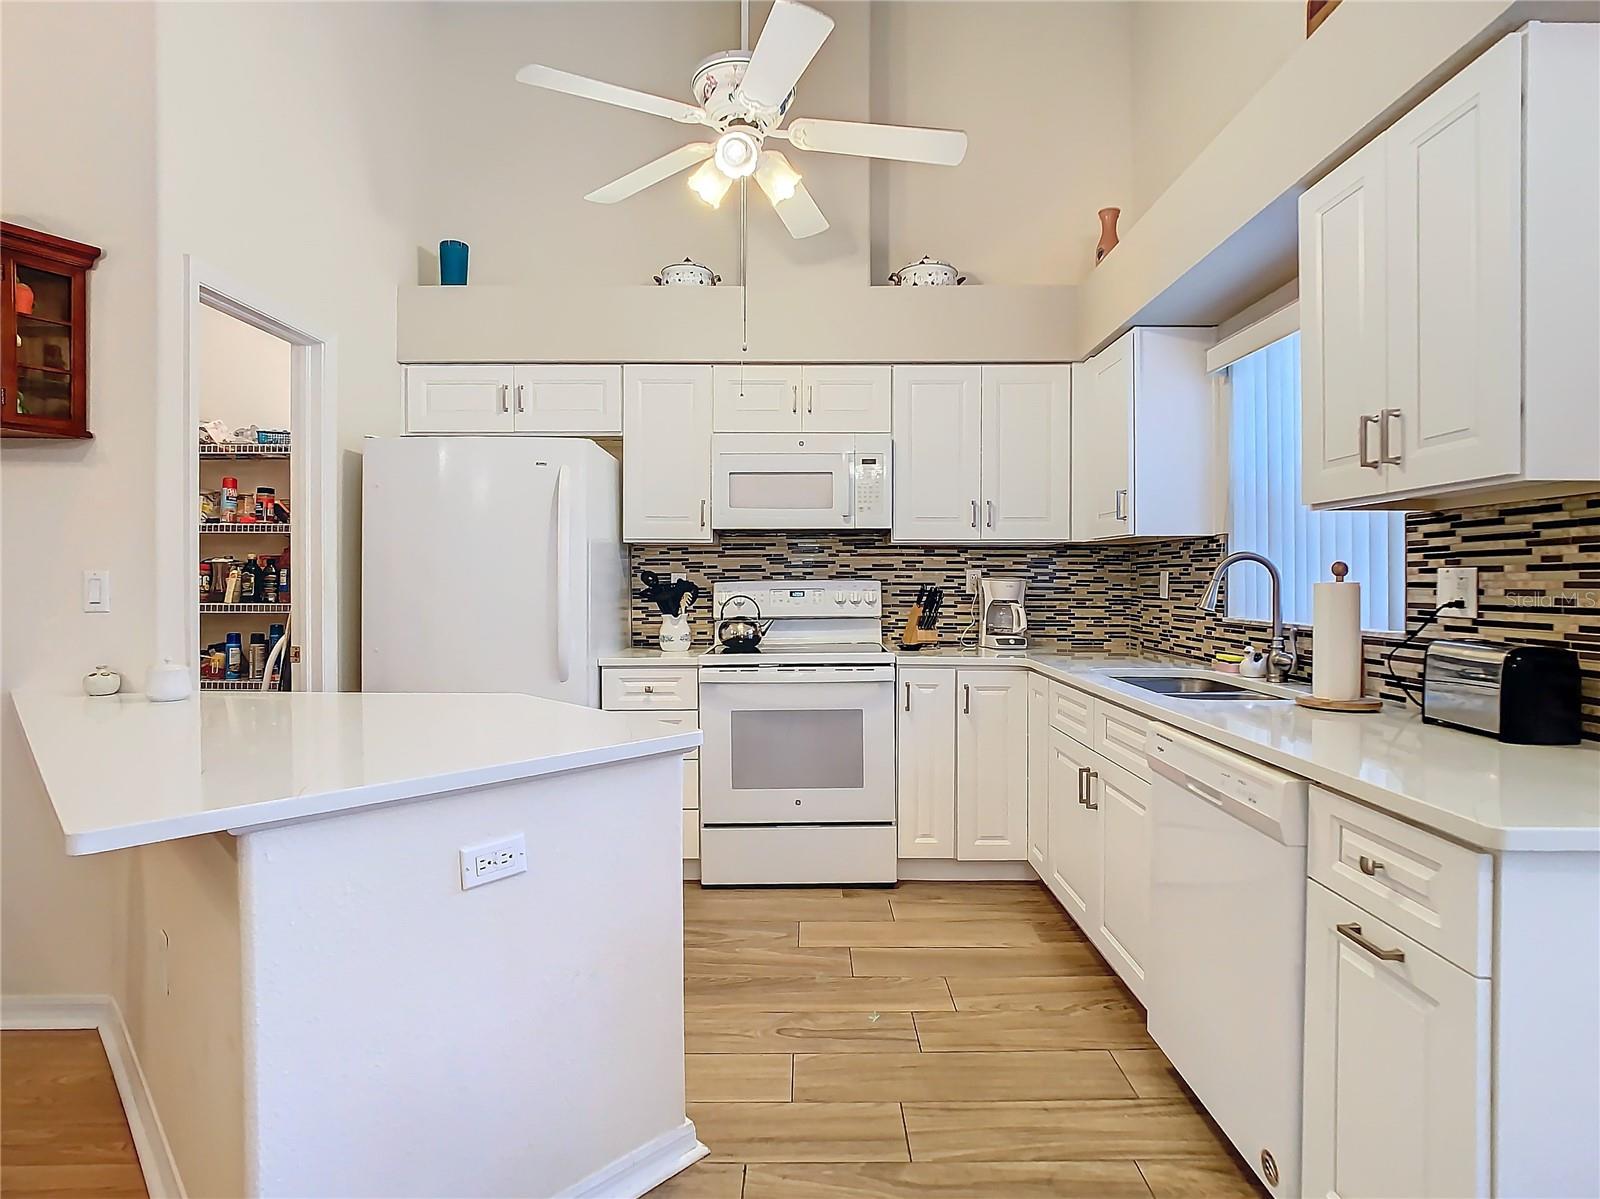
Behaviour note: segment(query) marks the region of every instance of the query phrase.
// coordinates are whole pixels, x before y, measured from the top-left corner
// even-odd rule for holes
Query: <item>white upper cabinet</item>
[[[1505,37],[1306,192],[1300,199],[1303,453],[1303,499],[1316,506],[1405,506],[1407,500],[1550,483],[1582,485],[1600,479],[1600,404],[1595,404],[1595,379],[1600,376],[1600,296],[1592,282],[1600,268],[1600,80],[1592,67],[1600,51],[1600,30],[1592,25],[1535,25]]]
[[[515,426],[511,397],[513,371],[510,367],[427,365],[406,367],[405,374],[407,432],[416,433],[472,433],[513,432]]]
[[[1385,353],[1387,330],[1385,274],[1386,173],[1383,146],[1372,143],[1304,194],[1300,202],[1300,260],[1303,501],[1309,504],[1378,494],[1385,490],[1384,467],[1379,458],[1379,427],[1387,383]]]
[[[718,432],[788,432],[802,429],[801,395],[803,370],[797,366],[725,365],[712,368],[715,391],[713,428]]]
[[[1066,366],[987,366],[982,369],[982,538],[1006,541],[1068,541],[1071,537],[1071,369]]]
[[[1217,404],[1205,365],[1205,352],[1215,341],[1214,329],[1136,328],[1084,363],[1075,365],[1071,441],[1072,540],[1087,541],[1123,537],[1208,536],[1218,531],[1218,469]]]
[[[891,406],[892,368],[887,366],[857,365],[853,366],[807,366],[802,369],[802,428],[808,431],[886,433],[891,431]]]
[[[902,667],[897,674],[901,690],[898,723],[898,854],[903,858],[954,858],[956,854],[956,671],[947,667]]]
[[[1071,369],[1065,366],[897,367],[893,368],[894,494],[893,538],[901,542],[994,541],[998,542],[1065,541],[1071,537]]]
[[[893,538],[898,541],[977,541],[980,536],[978,511],[981,499],[981,368],[942,365],[893,367]]]
[[[626,366],[623,375],[623,536],[625,541],[711,542],[710,519],[711,483],[712,367],[690,365]]]
[[[531,365],[513,367],[512,386],[514,426],[516,432],[613,436],[622,433],[622,368],[614,365],[586,365],[564,366]]]
[[[1027,856],[1028,680],[1027,671],[982,669],[957,671],[960,709],[957,719],[956,856],[962,860],[1025,860]]]

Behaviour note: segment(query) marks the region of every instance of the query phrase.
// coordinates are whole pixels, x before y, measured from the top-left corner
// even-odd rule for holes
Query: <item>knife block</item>
[[[924,629],[918,626],[923,614],[922,605],[913,605],[907,618],[907,622],[900,639],[901,645],[908,648],[918,648],[924,645],[935,644],[941,639],[937,628]]]

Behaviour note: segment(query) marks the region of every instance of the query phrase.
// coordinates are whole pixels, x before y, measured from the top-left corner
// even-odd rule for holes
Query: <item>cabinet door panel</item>
[[[1028,728],[1027,829],[1028,860],[1042,879],[1046,876],[1049,853],[1048,833],[1049,767],[1049,682],[1042,676],[1030,673],[1028,679]]]
[[[955,821],[956,803],[956,671],[951,668],[903,668],[899,671],[898,758],[898,828],[899,856],[909,858],[954,858],[956,854]]]
[[[1097,756],[1091,797],[1098,806],[1102,846],[1102,887],[1096,941],[1117,973],[1141,1001],[1146,1001],[1146,967],[1149,926],[1151,823],[1149,808],[1150,783]]]
[[[1439,1199],[1488,1195],[1489,982],[1470,975],[1313,881],[1308,883],[1307,928],[1305,1091],[1302,1194],[1345,1198],[1386,1195]],[[1400,951],[1404,960],[1387,962],[1340,930],[1340,926],[1382,951]]]
[[[1137,331],[1132,331],[1097,355],[1074,368],[1074,390],[1078,400],[1071,405],[1071,513],[1073,540],[1091,540],[1128,535],[1132,527],[1132,430],[1135,395],[1135,356]]]
[[[1027,727],[1028,713],[1027,672],[1006,670],[964,670],[957,673],[960,707],[957,723],[957,858],[964,860],[1024,860],[1027,855]]]
[[[1379,431],[1376,419],[1386,404],[1387,285],[1386,280],[1386,172],[1382,145],[1373,143],[1352,157],[1300,197],[1299,230],[1301,294],[1302,498],[1306,504],[1327,503],[1379,494],[1385,490],[1386,468],[1379,460]]]
[[[975,367],[894,367],[893,372],[893,539],[897,541],[972,541],[980,538],[978,511],[981,498],[981,371]]]
[[[468,432],[472,433],[511,432],[514,427],[511,399],[512,368],[498,366],[409,366],[405,370],[407,430],[414,433]]]
[[[982,368],[982,450],[983,506],[980,532],[984,540],[1060,542],[1071,539],[1071,369],[1065,366],[1009,366]]]
[[[517,432],[605,435],[620,435],[622,427],[621,411],[622,369],[618,366],[575,365],[571,366],[518,366],[513,369],[514,425]]]
[[[658,365],[626,367],[624,374],[623,532],[625,541],[709,542],[712,538],[710,527],[710,451],[712,400],[712,368],[707,366]]]
[[[1101,840],[1097,814],[1082,802],[1087,783],[1087,772],[1093,769],[1093,754],[1061,731],[1052,729],[1049,736],[1048,855],[1046,883],[1086,935],[1097,926],[1100,892]]]
[[[891,428],[892,367],[884,366],[805,366],[803,370],[801,415],[803,428],[808,431],[829,432],[867,432],[888,433]]]
[[[713,367],[715,392],[713,428],[718,432],[779,432],[798,431],[802,426],[801,401],[801,368],[796,366],[750,366],[728,365]]]
[[[1389,298],[1388,407],[1396,411],[1387,428],[1388,447],[1395,461],[1388,475],[1389,491],[1469,482],[1521,471],[1522,309],[1522,68],[1520,39],[1506,38],[1400,119],[1382,138],[1388,179]]]

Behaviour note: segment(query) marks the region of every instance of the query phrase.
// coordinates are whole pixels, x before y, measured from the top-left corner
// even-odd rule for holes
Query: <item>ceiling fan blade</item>
[[[711,143],[697,142],[687,144],[660,157],[587,194],[584,198],[591,202],[609,204],[621,201],[711,156],[715,149]]]
[[[828,222],[810,195],[803,182],[796,184],[794,193],[788,199],[775,203],[774,208],[791,236],[796,239],[804,239],[826,231],[830,227]]]
[[[740,84],[739,91],[746,100],[763,107],[776,108],[785,100],[834,27],[833,19],[816,10],[790,0],[775,0]]]
[[[960,131],[805,118],[793,120],[784,132],[795,147],[807,150],[951,166],[957,165],[963,160],[967,146],[967,135]]]
[[[709,124],[704,111],[696,106],[545,66],[531,64],[518,71],[516,78],[518,82],[668,118],[685,124]]]

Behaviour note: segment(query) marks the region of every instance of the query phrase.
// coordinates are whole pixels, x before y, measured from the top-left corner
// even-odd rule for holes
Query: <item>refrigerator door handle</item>
[[[571,552],[570,467],[562,464],[557,470],[555,494],[556,537],[557,541],[554,577],[556,590],[555,634],[558,681],[565,683],[571,676],[570,647],[569,581],[566,576]]]

